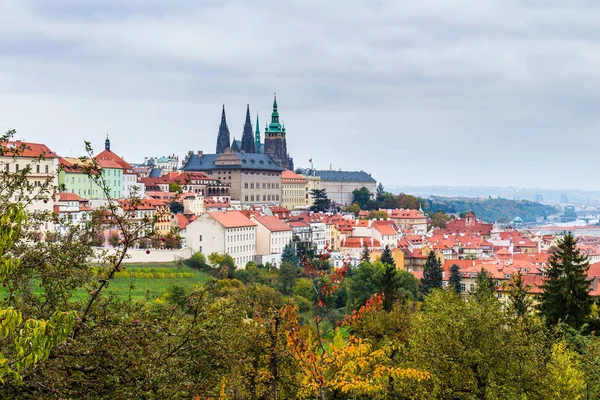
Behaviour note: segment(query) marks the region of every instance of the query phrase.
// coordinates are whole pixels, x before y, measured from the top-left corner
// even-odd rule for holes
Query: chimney
[[[360,247],[362,248],[364,245],[363,239],[361,236],[360,241]]]
[[[197,153],[198,156],[201,157],[202,157],[203,153],[203,151],[199,150]]]

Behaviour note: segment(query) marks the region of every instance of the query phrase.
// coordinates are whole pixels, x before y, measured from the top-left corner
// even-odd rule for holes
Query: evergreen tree
[[[377,201],[381,201],[382,197],[385,192],[384,188],[381,182],[380,181],[376,189],[376,197]]]
[[[367,244],[365,242],[363,246],[363,251],[361,255],[361,262],[370,262],[370,252]]]
[[[280,266],[277,277],[277,285],[279,290],[284,294],[291,294],[297,278],[297,267],[289,261],[283,261]]]
[[[545,280],[539,306],[540,313],[546,318],[546,322],[550,325],[556,324],[560,321],[578,329],[587,321],[591,311],[592,299],[589,294],[591,280],[587,279],[587,272],[589,268],[589,259],[577,247],[577,239],[569,232],[558,242],[556,251],[548,258],[549,266],[545,274],[547,279]]]
[[[518,270],[517,274],[513,274],[507,287],[508,298],[509,304],[509,308],[516,316],[521,317],[527,315],[532,305],[532,300],[528,296],[527,292],[529,287],[524,284],[522,272]]]
[[[423,271],[423,277],[421,280],[421,290],[423,294],[427,294],[431,291],[438,288],[442,288],[442,280],[443,276],[440,259],[435,255],[434,251],[430,251],[425,265]]]
[[[393,306],[394,302],[399,295],[399,279],[395,265],[382,261],[382,266],[383,270],[381,276],[380,284],[381,290],[383,294],[383,307],[387,312],[391,311]]]
[[[462,278],[460,272],[460,268],[457,264],[453,264],[450,269],[449,285],[450,287],[455,293],[460,294],[461,292],[461,286]]]
[[[388,245],[386,245],[382,253],[380,260],[382,264],[387,264],[395,267],[395,262],[393,258],[391,250]]]
[[[281,258],[282,263],[284,262],[288,262],[292,264],[293,266],[297,267],[298,265],[298,258],[293,246],[292,243],[289,243],[284,247]]]
[[[495,282],[486,270],[482,268],[476,277],[475,291],[471,294],[476,298],[481,300],[483,298],[492,296],[496,290],[496,286]]]
[[[331,202],[328,197],[325,189],[313,189],[310,193],[313,199],[313,204],[310,208],[311,211],[316,212],[324,212],[328,210],[331,206]]]

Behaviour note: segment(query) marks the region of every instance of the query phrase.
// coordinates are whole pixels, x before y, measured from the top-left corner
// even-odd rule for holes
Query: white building
[[[325,223],[321,222],[310,222],[311,237],[311,241],[314,246],[318,252],[324,251],[326,244],[326,230]]]
[[[282,254],[284,247],[292,241],[292,228],[275,216],[253,216],[252,218],[257,224],[257,254],[261,255]]]
[[[58,216],[58,223],[54,225],[55,232],[66,233],[66,228],[62,223],[64,218],[66,218],[66,223],[70,223],[74,225],[77,225],[89,220],[92,210],[89,201],[73,193],[63,192],[55,194],[55,199],[53,212]]]
[[[320,188],[325,189],[328,197],[333,202],[345,206],[352,204],[354,200],[353,191],[365,187],[374,195],[375,195],[377,181],[369,174],[363,171],[345,171],[323,170],[317,170],[313,173],[320,177]]]
[[[238,211],[228,211],[224,212],[212,212],[204,214],[188,225],[186,235],[187,246],[208,255],[214,252],[222,254],[229,254],[234,260],[237,267],[245,267],[246,263],[253,260],[256,253],[256,236],[257,224]]]

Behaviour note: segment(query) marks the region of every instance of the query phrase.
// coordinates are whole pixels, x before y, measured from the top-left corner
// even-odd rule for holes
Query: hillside
[[[428,199],[424,199],[427,205],[427,211],[442,211],[446,213],[454,213],[458,214],[470,211],[474,212],[478,218],[486,222],[493,222],[497,221],[503,223],[511,221],[518,215],[525,222],[535,222],[538,217],[544,218],[559,212],[555,207],[550,206],[539,203],[523,200],[512,200],[500,198],[489,199],[459,198],[432,197]]]

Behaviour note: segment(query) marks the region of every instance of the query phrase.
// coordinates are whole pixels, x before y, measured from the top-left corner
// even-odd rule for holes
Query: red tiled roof
[[[178,226],[181,230],[185,229],[190,222],[183,214],[175,214],[174,217],[176,219]]]
[[[44,144],[35,143],[31,142],[23,142],[19,140],[14,141],[10,141],[2,143],[3,148],[6,156],[11,156],[15,155],[14,152],[16,150],[18,154],[15,156],[22,157],[38,157],[42,156],[47,159],[58,158],[58,155],[51,150]]]
[[[74,193],[65,192],[61,192],[59,193],[58,194],[58,201],[86,201],[85,199]]]
[[[369,237],[359,237],[355,236],[344,239],[340,244],[340,247],[345,248],[359,248],[364,246],[365,243],[369,247],[377,248],[381,247],[381,243],[376,239]]]
[[[282,182],[287,181],[302,181],[297,183],[305,183],[307,182],[306,178],[293,172],[288,170],[284,170],[283,172],[282,170]]]
[[[120,157],[111,151],[105,149],[95,157],[98,160],[110,160],[116,162],[119,166],[121,168],[128,170],[132,170],[133,168],[132,166]]]
[[[266,228],[272,232],[292,231],[292,228],[283,222],[278,218],[274,216],[264,216],[258,215],[253,218]]]
[[[256,226],[256,224],[251,220],[238,211],[227,211],[223,212],[209,212],[208,214],[223,226],[227,228],[245,227]]]

